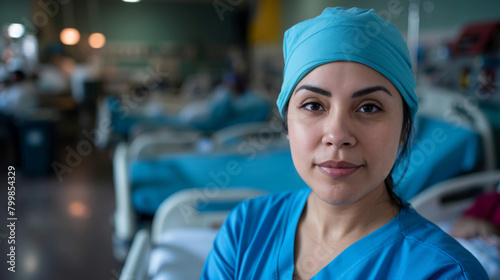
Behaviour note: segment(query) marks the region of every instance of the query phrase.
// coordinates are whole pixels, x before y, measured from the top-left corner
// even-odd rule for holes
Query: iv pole
[[[407,38],[408,42],[407,43],[409,48],[412,65],[413,75],[414,73],[415,80],[417,80],[418,56],[419,34],[419,22],[420,18],[419,16],[420,0],[410,0],[408,12],[408,29]]]

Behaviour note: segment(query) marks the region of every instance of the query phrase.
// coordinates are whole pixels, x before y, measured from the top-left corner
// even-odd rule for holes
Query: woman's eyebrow
[[[352,98],[356,98],[364,96],[377,91],[383,91],[392,96],[392,95],[388,89],[382,86],[372,86],[374,87],[370,87],[363,89],[359,90],[353,93]]]
[[[356,98],[364,96],[374,92],[381,91],[383,91],[392,96],[392,95],[388,89],[382,86],[372,86],[374,87],[370,87],[363,89],[359,90],[353,93],[352,98]],[[317,93],[323,95],[327,97],[331,97],[332,94],[328,91],[324,89],[315,86],[309,85],[303,85],[301,86],[295,90],[295,93],[301,90],[306,90]]]
[[[317,93],[323,95],[327,97],[331,97],[331,93],[330,92],[326,90],[315,86],[307,85],[303,85],[301,86],[295,90],[295,93],[303,89]]]

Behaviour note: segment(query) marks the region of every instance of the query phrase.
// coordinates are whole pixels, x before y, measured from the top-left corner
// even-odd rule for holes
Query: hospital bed
[[[184,97],[163,97],[157,94],[147,92],[140,98],[132,96],[118,97],[108,96],[99,102],[97,114],[96,128],[99,132],[100,138],[95,141],[99,148],[108,147],[112,143],[130,139],[130,135],[142,130],[141,127],[145,127],[149,130],[161,129],[165,127],[179,129],[195,129],[208,133],[212,133],[223,128],[238,124],[265,121],[270,118],[271,107],[267,99],[255,92],[248,91],[236,98],[226,97],[224,102],[211,102],[197,106]]]
[[[497,190],[500,182],[500,170],[494,170],[490,171],[486,171],[473,173],[466,175],[453,178],[439,183],[424,191],[409,201],[413,208],[424,217],[433,222],[438,223],[445,221],[455,220],[460,217],[465,210],[469,207],[476,196],[488,192]]]
[[[95,129],[97,133],[94,140],[98,148],[103,149],[127,139],[134,128],[144,126],[150,128],[176,127],[176,123],[163,116],[165,113],[174,114],[183,106],[187,103],[187,99],[181,96],[177,97],[169,95],[163,95],[153,92],[144,92],[141,97],[131,94],[124,94],[120,96],[107,96],[99,100],[97,106]]]
[[[130,158],[131,148],[124,144],[117,147],[114,160],[117,207],[114,218],[115,228],[114,238],[115,244],[115,256],[122,260],[137,228],[137,214],[142,213],[153,215],[161,202],[170,195],[185,188],[202,187],[210,184],[220,186],[221,182],[211,175],[225,173],[229,162],[235,163],[245,171],[230,177],[231,185],[240,185],[259,188],[269,192],[298,189],[306,186],[295,171],[286,138],[277,131],[275,122],[231,127],[213,134],[209,140],[209,152],[202,153],[194,148],[180,153],[161,155],[153,152],[154,158]],[[480,170],[490,170],[494,168],[494,154],[490,128],[479,110],[467,110],[464,99],[458,95],[438,88],[421,88],[421,110],[417,117],[416,126],[416,136],[412,150],[412,155],[421,155],[426,158],[412,157],[407,169],[404,164],[396,166],[394,179],[397,185],[396,191],[404,200],[408,200],[435,184],[454,177]],[[130,146],[147,146],[147,141],[136,139]],[[404,172],[405,176],[399,182],[399,176]],[[276,174],[286,174],[289,176],[276,176]]]
[[[226,128],[215,133],[209,137],[196,131],[173,132],[169,133],[158,132],[141,135],[130,144],[120,143],[115,150],[113,161],[116,208],[113,218],[114,228],[113,243],[114,255],[119,260],[123,260],[138,227],[139,218],[143,216],[152,216],[164,199],[176,192],[187,188],[204,187],[215,188],[237,186],[248,186],[271,192],[297,189],[307,187],[294,168],[286,138],[268,122],[242,124]],[[280,177],[275,174],[287,174],[287,176]],[[268,167],[275,166],[274,170]]]
[[[480,135],[481,146],[483,147],[482,168],[485,170],[493,170],[496,168],[495,147],[493,133],[492,129],[487,117],[479,108],[479,100],[470,96],[466,97],[455,91],[440,87],[427,85],[423,85],[416,88],[416,92],[419,98],[419,114],[433,118],[442,120],[452,125],[454,129],[464,128],[475,132]]]
[[[204,262],[211,248],[219,227],[234,206],[243,200],[266,194],[261,190],[246,188],[225,188],[218,190],[190,189],[183,190],[172,195],[163,202],[156,213],[152,225],[151,232],[145,228],[140,230],[135,237],[129,254],[120,275],[120,280],[173,279],[191,280],[200,279]]]
[[[494,170],[496,161],[492,130],[486,117],[470,100],[455,92],[442,88],[427,86],[421,86],[416,89],[419,97],[420,107],[415,122],[415,135],[410,147],[410,158],[402,161],[400,165],[396,166],[393,174],[396,185],[396,193],[404,200],[409,200],[429,187],[445,180],[469,173],[484,170]]]
[[[464,212],[472,203],[475,197],[484,193],[495,191],[500,192],[500,170],[493,170],[473,173],[441,182],[424,191],[412,199],[410,202],[413,208],[424,217],[433,222],[446,232],[450,233],[453,224],[461,217]],[[458,239],[459,242],[474,255],[483,265],[492,280],[500,280],[500,248],[496,248],[479,238],[469,240],[463,239]]]
[[[146,159],[152,158],[160,152],[173,154],[196,150],[196,146],[201,138],[201,134],[196,131],[159,131],[139,136],[136,140],[129,145],[125,142],[119,143],[115,149],[113,157],[113,173],[115,192],[116,208],[113,217],[113,222],[115,230],[113,237],[113,248],[115,257],[119,260],[125,258],[132,237],[136,230],[136,213],[132,206],[131,197],[132,192],[129,174],[129,162],[139,158]],[[162,170],[157,171],[162,173]]]
[[[213,148],[219,151],[243,149],[244,147],[240,146],[244,141],[251,145],[253,144],[254,148],[261,151],[265,149],[281,149],[289,147],[289,143],[285,134],[283,133],[282,128],[281,120],[273,119],[268,122],[258,122],[248,123],[241,125],[235,125],[227,127],[215,132],[212,136]]]
[[[202,189],[190,189],[181,191],[167,198],[161,205],[155,215],[151,231],[143,229],[136,234],[130,251],[121,274],[120,280],[173,279],[200,279],[205,259],[208,255],[219,227],[231,209],[240,201],[256,196],[266,194],[260,190],[240,188],[226,188],[213,192],[207,192]],[[426,218],[445,228],[463,213],[477,195],[494,190],[500,181],[500,170],[475,173],[451,179],[437,184],[427,189],[410,201],[413,208]],[[497,279],[497,271],[494,266],[488,270],[492,279]]]

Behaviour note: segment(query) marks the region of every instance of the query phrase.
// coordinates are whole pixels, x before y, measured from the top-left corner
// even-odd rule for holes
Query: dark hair
[[[397,183],[400,183],[405,174],[409,164],[409,156],[411,143],[410,143],[413,132],[413,122],[410,115],[410,109],[407,103],[403,99],[403,117],[402,132],[401,137],[403,141],[403,145],[401,149],[394,165],[389,174],[384,181],[388,193],[390,198],[391,203],[399,208],[403,208],[403,203],[400,197],[398,197],[394,191],[395,186],[394,181],[392,175],[395,165],[401,161],[406,159],[406,165],[402,174]],[[289,102],[283,107],[283,127],[286,134],[288,134],[288,123],[287,114],[288,110]]]

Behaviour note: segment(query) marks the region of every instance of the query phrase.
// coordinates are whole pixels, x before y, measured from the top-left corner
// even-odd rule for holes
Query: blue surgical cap
[[[410,110],[410,115],[413,121],[418,108],[418,102],[415,92],[415,83],[408,48],[401,34],[396,26],[379,17],[373,9],[368,10],[356,8],[348,9],[340,7],[326,8],[320,16],[297,24],[285,32],[283,49],[285,62],[283,85],[277,103],[281,115],[296,86],[302,78],[315,68],[324,64],[337,61],[350,61],[363,64],[377,71],[388,79],[399,91]]]

